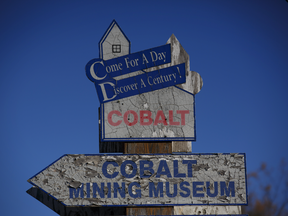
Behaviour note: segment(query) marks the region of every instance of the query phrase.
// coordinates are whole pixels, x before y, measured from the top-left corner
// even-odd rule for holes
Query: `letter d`
[[[115,95],[114,86],[115,86],[114,83],[110,82],[105,82],[97,85],[96,86],[97,92],[99,96],[100,101],[101,103],[101,99],[102,97],[100,97],[102,95],[98,93],[103,92],[102,93],[103,98],[103,103],[105,101],[114,99],[117,95],[116,93]],[[112,97],[108,98],[106,88],[108,91],[109,92],[113,92],[114,95]],[[100,90],[101,90],[100,92],[97,87],[100,86]],[[105,89],[105,85],[106,83],[106,87]]]
[[[150,52],[151,56],[153,62],[157,61],[158,57],[157,58],[157,53],[154,51],[152,51]],[[153,57],[153,53],[155,56],[155,60]]]

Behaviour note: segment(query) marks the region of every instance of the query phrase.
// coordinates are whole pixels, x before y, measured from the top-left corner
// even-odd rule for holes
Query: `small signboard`
[[[60,202],[69,207],[76,206],[141,206],[145,205],[150,206],[185,205],[247,205],[246,171],[245,158],[245,154],[160,154],[158,155],[65,155],[49,166],[28,180],[32,184],[39,187],[45,192]]]
[[[165,45],[161,46],[142,51],[136,53],[130,54],[107,60],[106,61],[100,58],[98,59],[93,59],[87,63],[86,68],[85,66],[87,76],[91,81],[95,83],[99,83],[113,78],[119,76],[131,73],[137,71],[150,68],[156,66],[169,63],[171,62],[171,52],[170,43]]]
[[[130,54],[130,42],[124,33],[115,21],[113,21],[102,38],[99,43],[100,53],[98,59],[93,59],[87,63],[85,70],[87,76],[95,85],[100,103],[101,141],[105,142],[142,141],[196,141],[195,128],[195,94],[202,88],[202,80],[199,74],[195,76],[196,72],[189,71],[189,57],[173,34],[165,45]]]
[[[102,104],[100,109],[101,117],[101,141],[138,141],[142,140],[151,141],[163,141],[167,140],[180,141],[195,141],[195,123],[194,100],[194,95],[184,90],[177,87],[167,87],[169,88],[162,89],[123,99]]]
[[[99,100],[101,104],[111,101],[122,99],[128,97],[145,93],[168,87],[173,86],[177,84],[181,84],[186,82],[185,69],[185,63],[178,65],[158,70],[148,73],[144,73],[134,76],[126,78],[119,80],[111,79],[104,82],[98,83],[100,84],[95,83],[95,85],[98,95]]]

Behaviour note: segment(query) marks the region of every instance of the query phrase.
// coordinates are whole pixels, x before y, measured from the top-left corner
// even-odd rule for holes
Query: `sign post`
[[[241,214],[241,205],[247,205],[247,190],[245,154],[192,154],[192,141],[196,141],[195,116],[195,95],[201,90],[203,83],[201,76],[196,72],[190,70],[189,56],[173,34],[166,44],[161,46],[134,53],[130,53],[130,42],[114,19],[99,43],[99,58],[90,60],[85,67],[87,77],[94,83],[100,103],[99,114],[99,153],[123,153],[125,154],[73,155],[64,155],[56,161],[32,177],[28,180],[33,186],[28,193],[62,216],[74,214],[81,215],[175,215],[202,215]]]

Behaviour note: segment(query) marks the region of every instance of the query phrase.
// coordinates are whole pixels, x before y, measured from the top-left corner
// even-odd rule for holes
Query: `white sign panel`
[[[150,206],[185,205],[243,205],[247,204],[247,192],[246,177],[245,154],[167,154],[153,155],[65,155],[45,169],[28,180],[32,184],[39,187],[45,192],[67,206],[141,206],[146,205]]]
[[[167,140],[180,141],[195,141],[195,123],[194,100],[194,95],[182,89],[173,86],[151,92],[101,104],[101,137],[102,141],[137,141],[141,140],[154,141],[163,141]]]

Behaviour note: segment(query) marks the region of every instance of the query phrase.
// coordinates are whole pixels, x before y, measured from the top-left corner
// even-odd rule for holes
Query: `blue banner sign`
[[[133,72],[172,62],[171,61],[171,52],[170,44],[165,45],[154,48],[123,56],[116,58],[111,59],[106,61],[99,58],[90,60],[87,64],[85,68],[87,77],[93,82],[96,83],[102,82],[113,78],[119,76]]]
[[[160,89],[184,83],[186,82],[185,69],[185,63],[184,63],[170,67],[161,69],[131,77],[125,79],[119,80],[110,79],[100,83],[95,83],[95,85],[98,95],[100,103],[105,103],[110,101],[117,100],[128,97]]]

